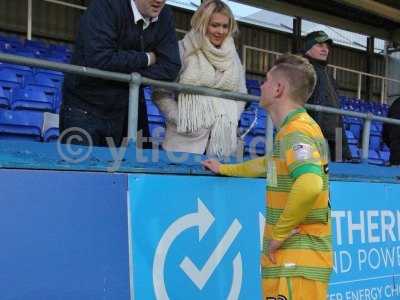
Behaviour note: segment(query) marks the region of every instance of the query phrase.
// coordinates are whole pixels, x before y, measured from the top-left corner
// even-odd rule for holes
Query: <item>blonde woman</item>
[[[229,7],[223,2],[219,0],[210,0],[203,3],[195,13],[191,21],[192,28],[179,43],[182,67],[178,81],[179,83],[196,85],[236,92],[247,93],[245,81],[245,73],[235,48],[233,36],[238,30],[236,21]],[[237,128],[241,113],[244,107],[244,103],[215,97],[181,93],[177,96],[160,92],[155,92],[155,101],[167,120],[166,135],[163,144],[163,148],[168,151],[175,151],[202,154],[206,152],[208,155],[220,157],[232,155],[236,151],[238,142],[237,137]]]

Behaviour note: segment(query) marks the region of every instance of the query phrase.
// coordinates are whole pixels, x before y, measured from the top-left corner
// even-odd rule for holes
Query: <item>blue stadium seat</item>
[[[151,101],[152,103],[153,98],[153,94],[152,87],[150,86],[147,86],[143,87],[144,100],[145,99],[147,101]]]
[[[33,58],[37,58],[39,53],[37,51],[25,48],[21,48],[19,49],[15,49],[13,54],[16,55],[26,57]]]
[[[359,160],[360,158],[360,151],[357,145],[355,145],[349,144],[349,148],[351,156],[351,159],[354,160]]]
[[[257,135],[265,135],[266,131],[266,118],[261,116],[259,116],[255,125],[255,129],[254,127],[253,132]]]
[[[260,88],[260,82],[258,80],[254,79],[247,79],[246,82],[246,86],[249,87],[256,88]]]
[[[25,48],[42,49],[48,49],[48,45],[45,42],[37,40],[25,40],[24,45]]]
[[[389,151],[379,151],[380,158],[387,163],[388,161],[389,163],[390,153]]]
[[[9,70],[0,70],[0,86],[3,90],[3,94],[10,100],[12,96],[12,93],[14,89],[23,85],[22,83],[23,81],[23,76],[18,76],[15,71]]]
[[[369,163],[377,165],[383,165],[384,163],[384,162],[379,156],[378,152],[374,150],[370,149],[369,152],[368,159]]]
[[[39,68],[37,70],[36,68],[34,72],[36,77],[37,75],[42,74],[43,74],[54,79],[55,80],[59,80],[57,81],[62,82],[64,78],[64,74],[61,72],[47,69],[43,69]]]
[[[372,120],[371,127],[371,134],[376,135],[381,135],[382,128],[382,124],[381,122],[373,121]]]
[[[258,110],[258,114],[260,117],[264,117],[264,119],[267,115],[267,113],[265,109],[261,107],[259,107]]]
[[[11,108],[15,110],[29,110],[50,111],[48,112],[54,111],[56,95],[54,91],[50,91],[45,88],[41,87],[33,86],[29,86],[25,88],[18,88],[14,89],[11,102]]]
[[[250,101],[252,102],[247,102],[246,107],[247,107],[246,111],[251,111],[255,112],[257,109],[257,112],[258,116],[265,117],[267,116],[267,113],[265,109],[260,106],[258,101]]]
[[[345,96],[339,96],[339,99],[341,106],[342,107],[348,103],[348,98]]]
[[[62,94],[61,92],[62,82],[59,78],[55,78],[51,76],[49,76],[45,74],[37,74],[34,76],[30,76],[25,78],[25,84],[27,87],[31,87],[30,86],[43,88],[46,93],[53,93],[55,94],[54,105],[54,109],[52,109],[56,112],[59,112],[60,107],[62,100]]]
[[[250,95],[259,96],[261,95],[260,84],[261,83],[257,80],[250,79],[246,80],[246,85],[248,92]]]
[[[380,136],[372,135],[370,137],[370,149],[377,151],[379,151],[381,148],[381,140]]]
[[[52,87],[57,89],[61,89],[63,82],[63,77],[54,76],[46,74],[41,73],[34,75],[34,80],[36,84],[41,86],[48,87]]]
[[[55,44],[50,44],[49,46],[49,50],[52,52],[59,52],[70,53],[71,51],[67,46]]]
[[[343,116],[344,120],[344,122],[349,123],[359,124],[362,125],[363,123],[363,119],[357,117],[349,116]]]
[[[6,45],[8,46],[4,46],[8,49],[14,49],[23,47],[23,45],[20,39],[15,37],[9,36],[0,36],[0,43],[4,44],[2,45]]]
[[[165,138],[165,128],[163,125],[156,123],[149,123],[149,126],[150,134],[153,139],[153,141],[160,142]]]
[[[390,152],[390,150],[388,146],[384,143],[382,143],[382,151],[389,152]]]
[[[45,54],[40,57],[40,58],[46,60],[54,62],[63,63],[69,63],[70,57],[69,57],[65,54]]]
[[[148,117],[148,121],[151,123],[154,123],[161,124],[165,123],[165,119],[163,115],[161,113],[158,108],[154,103],[149,101],[145,101],[146,103]]]
[[[13,84],[11,85],[14,86],[22,86],[24,82],[24,75],[19,73],[18,71],[9,69],[0,69],[0,82]]]
[[[1,108],[5,108],[9,107],[9,96],[8,98],[4,92],[3,88],[0,85],[0,106]]]
[[[360,104],[360,108],[361,112],[367,113],[370,112],[372,113],[373,111],[373,104],[371,102],[361,101]]]
[[[253,154],[261,155],[265,154],[265,136],[263,135],[255,135],[249,134],[244,137],[244,150],[245,154],[246,154],[255,155]]]
[[[353,133],[354,136],[358,141],[360,138],[362,128],[361,124],[353,123],[349,123],[348,125],[348,129]]]
[[[0,70],[9,70],[13,72],[15,72],[21,76],[31,76],[33,75],[33,71],[31,67],[20,65],[4,63],[0,62]]]
[[[255,96],[259,96],[257,97],[261,96],[261,90],[258,88],[248,88],[248,92],[249,94]]]
[[[353,131],[347,130],[346,129],[345,133],[347,140],[348,144],[358,145],[358,139],[355,138],[352,132]]]
[[[254,111],[246,110],[241,115],[240,122],[240,126],[243,127],[247,127],[247,128],[251,126],[252,122],[254,121],[255,115]]]
[[[59,135],[60,135],[59,128],[51,128],[47,130],[46,130],[43,135],[43,141],[46,142],[54,142],[58,141]]]
[[[43,114],[38,112],[22,111],[12,111],[8,110],[0,109],[0,139],[16,139],[33,140],[40,141],[41,137],[41,130],[43,123]]]
[[[382,113],[384,114],[382,114],[384,117],[387,116],[389,108],[389,105],[386,104],[382,104]]]
[[[46,112],[43,115],[43,117],[42,138],[44,142],[54,142],[58,140],[60,134],[59,131],[59,116],[60,115],[52,113]]]
[[[359,99],[349,99],[349,110],[353,111],[357,111],[360,112],[361,110],[361,103]]]

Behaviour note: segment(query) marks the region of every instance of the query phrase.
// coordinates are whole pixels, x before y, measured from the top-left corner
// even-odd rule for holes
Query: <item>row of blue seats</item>
[[[61,88],[64,75],[60,72],[50,70],[0,62],[0,139],[27,140],[41,141],[48,142],[57,140],[59,135],[58,122],[58,115],[49,112],[58,113],[61,101]],[[0,52],[22,56],[42,59],[59,62],[68,62],[71,56],[71,50],[67,47],[62,45],[50,44],[40,41],[33,41],[21,39],[17,37],[0,35]]]
[[[33,68],[26,66],[11,64],[0,62],[0,78],[4,81],[9,82],[7,81],[14,82],[24,85],[25,83],[25,79],[33,76],[40,75],[45,75],[50,78],[55,86],[59,87],[61,86],[64,75],[62,72],[55,71],[47,69]]]
[[[71,48],[69,46],[65,45],[50,43],[45,42],[40,40],[27,40],[27,39],[16,36],[10,35],[1,35],[0,33],[0,42],[2,42],[10,44],[14,46],[15,47],[22,47],[43,49],[47,49],[51,51],[56,51],[71,52]]]
[[[7,108],[14,110],[34,110],[43,111],[54,112],[58,109],[59,105],[59,99],[56,92],[43,87],[34,86],[30,86],[23,88],[17,87],[12,90],[11,94],[8,94],[0,85],[0,107]]]
[[[65,63],[69,63],[71,58],[71,54],[55,51],[48,52],[46,51],[42,51],[38,49],[16,48],[8,48],[2,47],[1,41],[0,43],[0,52],[8,54],[17,55],[25,57],[42,59],[55,62]]]
[[[18,38],[14,37],[0,36],[0,52],[12,54],[29,57],[33,57],[40,58],[53,61],[66,62],[70,61],[71,55],[71,50],[67,47],[62,45],[48,44],[44,42],[40,41],[32,40],[22,40]]]
[[[35,74],[23,74],[15,70],[1,67],[0,64],[0,106],[13,109],[28,109],[45,111],[58,112],[61,101],[62,101],[61,88],[63,77],[62,73],[58,74],[40,70]]]
[[[388,165],[390,153],[389,151],[381,150],[376,150],[370,149],[368,155],[368,161],[370,164],[379,165]],[[359,162],[361,158],[361,150],[359,146],[354,144],[349,144],[349,148],[352,161],[355,162]]]
[[[0,109],[0,140],[26,140],[50,142],[57,140],[59,136],[58,119],[58,115],[46,113],[47,112],[23,111],[15,111],[3,109]]]
[[[371,102],[358,99],[354,98],[342,97],[340,97],[341,107],[346,110],[354,111],[358,112],[367,113],[369,112],[380,116],[386,116],[388,112],[389,107],[387,104],[383,104],[376,102]]]
[[[341,107],[342,109],[360,112],[366,112],[364,113],[370,112],[376,115],[387,115],[389,107],[387,104],[381,104],[377,102],[371,102],[349,97],[342,96],[339,98]],[[260,82],[257,80],[247,79],[246,83],[249,94],[259,96],[261,92],[260,89]]]

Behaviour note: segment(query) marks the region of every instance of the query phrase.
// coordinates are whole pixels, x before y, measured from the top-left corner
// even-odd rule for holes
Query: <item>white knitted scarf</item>
[[[200,34],[190,31],[183,39],[184,54],[183,61],[183,68],[180,77],[179,83],[202,86],[236,92],[240,91],[243,69],[235,49],[233,38],[228,36],[220,48],[214,47],[207,38],[203,38]],[[235,101],[215,97],[180,93],[178,97],[178,118],[177,131],[183,133],[192,133],[197,131],[202,128],[211,128],[210,140],[207,151],[208,155],[214,155],[221,157],[230,155],[236,150],[237,140],[238,107]]]

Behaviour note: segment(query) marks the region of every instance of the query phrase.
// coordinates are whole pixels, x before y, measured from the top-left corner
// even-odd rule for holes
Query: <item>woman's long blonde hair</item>
[[[201,6],[197,9],[191,20],[191,26],[193,31],[200,33],[204,37],[206,36],[207,30],[208,25],[213,14],[217,13],[221,13],[229,18],[229,27],[228,36],[236,34],[238,31],[238,26],[234,16],[231,10],[227,4],[220,0],[208,0],[203,2]]]

